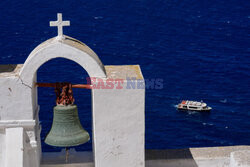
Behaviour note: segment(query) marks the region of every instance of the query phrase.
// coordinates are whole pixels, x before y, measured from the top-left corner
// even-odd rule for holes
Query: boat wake
[[[186,112],[190,115],[199,114],[201,112],[195,111],[188,111]]]
[[[221,103],[227,103],[227,99],[222,99],[224,100],[220,100]]]
[[[176,108],[177,110],[178,105],[173,104],[172,106]]]

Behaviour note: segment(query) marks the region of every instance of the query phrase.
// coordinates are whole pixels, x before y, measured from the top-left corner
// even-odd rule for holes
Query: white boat
[[[202,101],[200,102],[194,101],[184,100],[179,104],[178,105],[178,110],[183,110],[198,111],[210,111],[212,108],[208,106],[207,105],[207,104]]]

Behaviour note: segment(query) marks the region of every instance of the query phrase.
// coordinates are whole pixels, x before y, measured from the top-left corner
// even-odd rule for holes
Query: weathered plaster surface
[[[23,128],[19,127],[20,128],[7,128],[6,131],[6,150],[5,155],[6,161],[5,159],[6,166],[17,167],[26,165],[24,161],[25,160],[24,155],[25,157],[24,150],[24,132]],[[22,165],[19,165],[20,164]]]
[[[107,77],[107,78],[114,79],[125,79],[125,80],[129,78],[129,79],[134,78],[137,80],[143,79],[143,74],[142,76],[141,70],[139,65],[116,65],[118,66],[110,65],[106,65],[105,68],[106,73]]]
[[[30,112],[26,111],[31,107],[24,104],[26,103],[25,99],[30,99],[30,96],[25,92],[29,92],[31,89],[29,86],[25,85],[19,76],[19,73],[22,67],[22,65],[18,64],[20,65],[0,65],[0,86],[1,84],[0,91],[1,91],[0,96],[0,120],[20,120],[33,119],[33,115],[32,112]]]
[[[23,66],[22,64],[16,64],[18,65],[14,64],[8,64],[4,65],[0,65],[0,77],[5,77],[18,76],[18,75],[20,71]]]
[[[127,81],[125,80],[123,85],[123,89],[92,89],[93,111],[93,127],[95,132],[94,136],[95,148],[95,163],[96,167],[116,166],[125,167],[129,166],[132,167],[144,167],[144,158],[145,124],[144,107],[145,103],[144,99],[145,95],[145,89],[126,89]]]
[[[230,158],[230,167],[250,167],[250,149],[247,150],[246,147],[244,151],[244,149],[237,151],[231,153]]]

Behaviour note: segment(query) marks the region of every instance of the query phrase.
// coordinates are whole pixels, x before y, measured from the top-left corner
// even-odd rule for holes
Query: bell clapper
[[[69,153],[69,148],[67,146],[65,149],[65,154],[66,152],[65,157],[65,162],[68,163]]]

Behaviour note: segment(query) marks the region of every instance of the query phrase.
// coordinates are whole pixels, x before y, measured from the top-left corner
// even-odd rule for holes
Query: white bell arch
[[[64,39],[59,39],[56,37],[48,40],[38,46],[32,51],[28,57],[19,73],[19,78],[25,87],[25,94],[21,94],[21,99],[25,99],[23,102],[22,106],[25,106],[23,114],[23,120],[35,119],[34,133],[31,137],[31,142],[33,145],[34,151],[38,155],[34,157],[41,157],[41,145],[39,123],[39,107],[37,97],[38,97],[37,92],[36,82],[37,78],[37,70],[45,63],[52,59],[59,58],[63,58],[71,60],[77,63],[88,73],[89,77],[102,78],[106,78],[106,74],[104,66],[94,51],[89,48],[88,46],[77,40],[67,36],[66,35]],[[65,70],[67,69],[62,69],[62,76]],[[39,160],[35,161],[39,163]],[[94,128],[93,131],[94,134]]]

